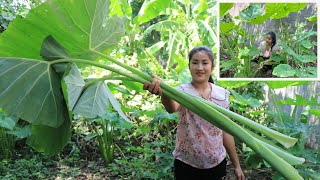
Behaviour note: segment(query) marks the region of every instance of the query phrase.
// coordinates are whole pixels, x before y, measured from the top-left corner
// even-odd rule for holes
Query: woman
[[[235,148],[234,138],[230,135],[208,122],[189,110],[182,106],[178,103],[162,94],[162,91],[159,85],[161,80],[154,76],[154,80],[152,83],[148,82],[145,83],[143,88],[154,94],[161,95],[162,104],[169,113],[178,112],[179,116],[178,129],[177,127],[176,145],[173,154],[175,158],[174,165],[174,169],[175,179],[218,179],[223,179],[226,175],[226,152],[228,153],[235,169],[235,174],[238,180],[243,180],[244,177]],[[189,54],[189,69],[193,80],[189,83],[178,86],[177,89],[188,92],[224,107],[229,108],[229,92],[221,87],[214,85],[211,75],[214,66],[213,61],[213,53],[208,47],[200,46],[192,49]]]

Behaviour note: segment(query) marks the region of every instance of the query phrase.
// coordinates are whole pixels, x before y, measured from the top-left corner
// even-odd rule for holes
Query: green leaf
[[[176,53],[178,41],[177,37],[176,39],[177,33],[172,33],[172,35],[169,39],[168,46],[168,54],[169,56],[167,62],[167,68],[171,68],[174,63],[174,57]]]
[[[91,85],[86,89],[84,91],[81,95],[73,110],[73,112],[80,115],[85,117],[86,118],[95,118],[99,116],[102,116],[107,113],[107,111],[109,104],[107,90],[108,90],[104,82],[99,81]]]
[[[136,91],[140,93],[146,92],[142,89],[141,83],[140,85],[139,83],[132,81],[122,80],[122,82],[124,85],[125,86],[129,89],[135,90]]]
[[[236,27],[235,23],[231,22],[227,23],[220,23],[220,29],[222,33],[227,33],[231,30],[234,29],[235,25]]]
[[[243,49],[239,49],[239,53],[238,57],[241,59],[247,57],[252,57],[260,53],[260,52],[257,48],[253,47],[246,47]]]
[[[199,30],[200,33],[203,38],[201,39],[205,39],[208,45],[212,46],[216,45],[214,43],[217,37],[216,36],[213,30],[213,27],[208,24],[207,21],[199,20],[197,20],[196,23],[198,24]]]
[[[154,24],[153,24],[149,27],[143,32],[144,34],[144,36],[150,33],[154,30],[161,32],[165,31],[163,30],[175,29],[179,29],[179,28],[182,24],[179,23],[179,22],[171,20],[166,20],[158,22]]]
[[[290,86],[297,86],[309,84],[312,82],[310,81],[269,81],[265,82],[270,88],[275,89],[282,88]]]
[[[291,77],[295,75],[296,74],[296,70],[291,67],[290,65],[286,64],[280,64],[274,68],[272,74],[279,77]]]
[[[194,14],[199,14],[205,11],[209,8],[207,0],[200,0],[194,7],[192,10],[192,12],[196,13]]]
[[[317,22],[317,17],[318,16],[315,15],[311,16],[307,18],[304,19],[307,19],[309,21],[314,23]]]
[[[137,16],[133,20],[135,24],[142,24],[149,21],[154,18],[162,14],[165,14],[168,7],[169,8],[170,8],[172,1],[170,0],[145,0]]]
[[[313,46],[311,42],[308,40],[304,40],[300,42],[302,46],[308,49],[309,49]]]
[[[115,91],[123,93],[123,94],[132,95],[128,90],[123,88],[116,84],[109,82],[107,84],[108,87],[112,92]]]
[[[222,72],[225,71],[229,70],[230,68],[235,67],[236,63],[235,61],[231,60],[224,60],[219,62],[221,62],[220,68],[223,68],[221,70]]]
[[[252,82],[253,81],[218,81],[217,85],[227,88],[236,88],[244,86]]]
[[[70,111],[73,109],[80,96],[85,85],[85,83],[80,73],[80,72],[75,63],[71,63],[66,70],[62,79],[62,83],[65,85],[66,89],[68,106]]]
[[[317,60],[317,56],[313,55],[304,55],[300,56],[302,55],[298,55],[296,56],[299,61],[304,63],[313,62]]]
[[[109,87],[105,86],[106,88],[106,92],[108,96],[108,98],[113,107],[124,120],[126,120],[126,121],[131,123],[131,122],[126,116],[121,109],[121,105],[115,98],[111,92],[108,88]]]
[[[89,134],[85,137],[83,138],[87,141],[88,141],[96,137],[97,136],[99,135],[96,133],[91,133]]]
[[[60,44],[50,35],[44,39],[41,47],[40,54],[46,61],[50,61],[59,59],[70,58],[70,56],[68,53],[61,44]]]
[[[310,109],[309,112],[310,113],[316,116],[320,117],[320,110],[318,109]]]
[[[108,17],[109,11],[109,1],[103,0],[80,0],[76,1],[70,0],[47,0],[46,2],[31,10],[25,18],[18,18],[12,22],[8,29],[0,35],[0,56],[11,57],[20,57],[36,59],[41,59],[39,54],[41,45],[44,38],[50,35],[56,39],[70,54],[73,57],[83,56],[87,57],[89,56],[88,51],[97,51],[101,52],[113,47],[115,45],[117,45],[121,37],[125,32],[124,20],[116,16]]]
[[[0,112],[0,128],[4,128],[9,130],[13,130],[15,128],[16,124],[19,119],[15,117],[11,117],[4,114],[5,113]]]
[[[66,120],[59,127],[55,128],[47,126],[39,125],[33,125],[32,128],[32,133],[30,137],[28,138],[27,143],[29,145],[33,148],[39,152],[42,152],[47,155],[54,155],[59,153],[69,141],[71,136],[71,132],[70,128],[71,124],[67,114],[65,118]]]
[[[60,89],[61,87],[60,83],[61,79],[59,75],[55,72],[49,63],[44,61],[39,61],[31,59],[17,58],[0,58],[0,107],[9,114],[16,116],[34,124],[54,127],[58,127],[66,120],[63,114],[67,112],[66,105]]]
[[[260,4],[253,3],[255,4],[252,4],[243,10],[241,11],[239,15],[241,19],[246,20],[252,19],[257,17],[258,15],[262,14],[263,10],[260,6]]]
[[[276,62],[280,63],[280,62],[285,60],[285,58],[277,54],[273,54],[272,56],[272,60]]]
[[[257,154],[253,153],[254,154],[249,155],[244,162],[246,166],[246,167],[250,168],[254,168],[255,169],[260,167],[263,159],[259,156]]]
[[[26,138],[30,136],[31,136],[32,132],[32,127],[29,123],[29,125],[22,127],[24,128],[16,127],[15,128],[15,129],[11,131],[8,131],[7,133],[15,136],[20,139]]]
[[[276,19],[280,19],[286,17],[292,12],[297,12],[303,9],[307,6],[307,3],[270,3],[270,7],[269,5],[268,9],[273,9],[273,12],[275,12],[271,17],[271,18]],[[267,6],[269,4],[268,2]]]
[[[234,3],[221,3],[219,4],[220,12],[220,17],[224,16],[229,10],[233,7]]]
[[[302,97],[303,96],[297,95],[296,94],[296,98],[295,100],[291,98],[287,98],[284,100],[282,99],[277,103],[282,104],[287,104],[299,106],[317,105],[319,104],[315,103],[317,104],[312,104],[315,102],[310,102]]]
[[[110,9],[110,10],[109,16],[117,15],[121,17],[125,15],[129,16],[130,17],[132,13],[132,10],[129,4],[128,5],[128,1],[124,0],[111,0]]]
[[[162,41],[160,41],[150,47],[145,50],[150,54],[156,54],[166,43]]]

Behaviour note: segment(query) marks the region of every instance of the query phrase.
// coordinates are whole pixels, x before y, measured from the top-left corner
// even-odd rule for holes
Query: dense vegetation
[[[164,111],[158,98],[142,91],[141,85],[107,71],[91,66],[78,65],[79,69],[73,64],[66,69],[62,66],[55,66],[54,70],[58,72],[62,69],[69,74],[63,76],[62,89],[75,88],[67,77],[81,75],[85,80],[76,79],[78,84],[86,89],[77,103],[73,101],[74,96],[66,97],[69,106],[74,105],[72,121],[58,122],[44,122],[52,126],[61,125],[62,129],[54,129],[48,127],[43,131],[37,121],[9,116],[1,109],[0,125],[1,157],[0,175],[8,179],[61,177],[110,178],[122,178],[137,179],[141,178],[162,179],[172,179],[172,169],[175,128],[177,123],[177,114],[169,114]],[[93,23],[79,23],[93,20],[81,15],[86,6],[86,1],[77,5],[77,10],[70,8],[50,16],[52,23],[46,24],[41,17],[46,15],[43,10],[51,9],[50,13],[55,12],[48,3],[32,10],[27,17],[32,23],[25,23],[24,19],[16,19],[0,37],[0,46],[7,51],[0,51],[1,57],[17,57],[13,62],[21,57],[40,60],[54,61],[56,57],[52,50],[57,50],[59,57],[78,57],[91,59],[102,64],[110,65],[109,59],[115,59],[150,74],[156,74],[173,86],[190,80],[187,68],[187,53],[193,46],[204,44],[216,50],[215,15],[217,4],[213,1],[188,2],[182,1],[134,1],[130,4],[124,1],[111,1],[112,10],[101,14],[110,24],[117,23],[121,26],[106,26],[107,31],[101,34],[99,30],[86,34],[89,28],[94,29],[99,26]],[[319,152],[304,148],[308,134],[314,128],[308,124],[308,117],[314,115],[319,116],[318,92],[305,99],[298,95],[293,99],[277,99],[273,93],[277,108],[276,114],[271,112],[264,99],[261,86],[266,86],[272,89],[289,86],[315,85],[317,82],[271,82],[267,83],[251,82],[229,82],[215,82],[229,89],[232,93],[232,110],[251,119],[257,119],[259,123],[299,139],[298,144],[288,150],[292,154],[306,159],[307,163],[295,166],[303,177],[318,178]],[[249,178],[251,174],[278,178],[280,174],[274,173],[269,164],[243,143],[238,142],[237,146]],[[102,112],[96,111],[98,118],[89,110],[81,106],[81,99],[88,100],[92,91],[96,91],[110,103]],[[302,115],[295,111],[289,115],[281,111],[280,104],[290,104],[296,107],[301,105],[305,109]],[[115,39],[109,39],[110,44],[102,45],[101,41],[109,32],[121,34],[119,36],[112,34]],[[59,2],[56,7],[72,7],[69,1],[51,1],[51,3]],[[67,31],[60,17],[71,17],[67,21],[74,26],[66,26],[73,31]],[[94,55],[89,53],[93,50],[101,50],[110,57],[102,58],[104,54]],[[46,154],[60,154],[49,157],[31,150],[30,146]],[[35,110],[25,104],[23,114]],[[61,140],[57,138],[56,130],[63,132]],[[109,9],[109,3],[101,3],[101,8],[105,7]],[[250,172],[249,168],[258,168],[262,171]],[[108,18],[117,13],[121,18]],[[30,78],[38,78],[41,72],[36,72],[35,76]],[[62,16],[58,13],[69,13],[69,16]],[[62,44],[63,49],[52,37]],[[23,89],[21,84],[13,84]],[[296,115],[301,117],[295,122]],[[60,152],[64,144],[68,145]],[[24,38],[27,33],[30,39]],[[42,29],[37,33],[37,27]],[[43,146],[45,143],[53,146]],[[23,25],[24,30],[18,29]],[[46,138],[39,138],[39,134]],[[68,115],[71,112],[63,112]],[[72,131],[67,130],[71,127]]]
[[[316,27],[317,25],[316,4],[299,3],[295,4],[289,3],[252,3],[242,10],[236,15],[239,4],[227,3],[220,3],[220,35],[221,39],[220,58],[221,62],[220,67],[221,71],[220,76],[225,77],[251,78],[260,77],[264,78],[268,77],[295,78],[317,78],[317,32]],[[265,39],[266,33],[274,31],[276,35],[278,50],[274,52],[271,58],[267,61],[259,60],[258,64],[252,63],[253,58],[261,52],[258,49],[259,43]],[[272,66],[271,72],[266,72],[266,65]],[[310,17],[304,17],[307,12]]]

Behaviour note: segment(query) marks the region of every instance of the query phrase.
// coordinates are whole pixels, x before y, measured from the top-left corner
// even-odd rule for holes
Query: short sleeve
[[[230,92],[228,90],[224,90],[226,91],[226,103],[225,108],[228,109],[229,109],[231,104],[230,101]]]

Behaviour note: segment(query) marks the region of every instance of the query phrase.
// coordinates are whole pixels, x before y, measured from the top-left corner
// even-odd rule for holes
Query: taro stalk
[[[115,72],[137,82],[142,83],[153,80],[149,75],[117,61],[102,53],[111,48],[113,44],[117,44],[124,31],[124,23],[115,16],[109,17],[109,2],[103,0],[77,1],[77,6],[74,6],[74,1],[66,0],[49,0],[40,6],[32,10],[26,18],[15,21],[0,37],[0,47],[5,51],[0,51],[0,55],[5,57],[0,59],[0,107],[9,114],[13,114],[32,123],[32,134],[28,141],[31,146],[37,150],[49,154],[56,154],[65,146],[70,137],[70,127],[73,113],[88,116],[103,116],[106,112],[109,101],[123,119],[125,117],[116,101],[110,99],[111,95],[106,93],[106,84],[99,82],[94,83],[85,89],[80,73],[74,63],[79,63],[98,67]],[[244,142],[265,159],[273,167],[288,179],[302,179],[295,169],[289,164],[267,148],[241,127],[228,118],[231,114],[222,114],[213,107],[183,92],[178,91],[162,82],[161,84],[164,94],[178,102],[213,124],[238,138]],[[93,61],[97,55],[106,59],[132,73]],[[41,54],[45,61],[38,55],[40,43],[49,33],[57,38],[63,47],[51,38],[46,39],[41,49]],[[84,94],[89,94],[91,98],[82,100]],[[96,91],[89,91],[94,85]],[[63,48],[65,47],[71,55]],[[83,104],[79,102],[89,102]]]

